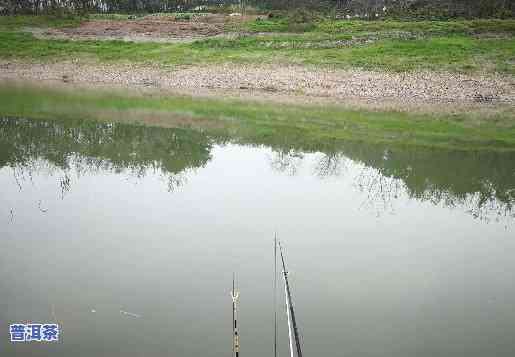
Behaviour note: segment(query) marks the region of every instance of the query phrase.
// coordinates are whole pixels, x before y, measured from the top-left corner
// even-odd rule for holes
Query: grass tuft
[[[14,16],[0,16],[0,29],[14,30],[26,27],[58,28],[69,27],[77,27],[85,19],[77,16],[68,16],[60,17],[44,15],[34,16],[36,15],[18,15]]]

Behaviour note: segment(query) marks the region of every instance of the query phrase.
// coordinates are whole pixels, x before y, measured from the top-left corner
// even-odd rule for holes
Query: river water
[[[106,124],[49,122],[20,119],[0,119],[0,307],[0,356],[172,356],[176,357],[231,356],[231,288],[233,271],[240,291],[239,324],[243,357],[273,356],[273,238],[276,231],[285,249],[305,356],[453,356],[515,356],[515,154],[406,148],[362,143],[343,143],[334,149],[311,147],[305,150],[290,142],[253,143],[212,136],[197,130],[155,128]],[[59,343],[9,343],[8,324],[34,322],[59,322],[61,332]],[[278,280],[279,356],[288,356],[287,331],[282,280]]]

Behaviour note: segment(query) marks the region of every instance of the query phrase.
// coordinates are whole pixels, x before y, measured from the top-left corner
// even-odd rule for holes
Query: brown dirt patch
[[[141,42],[145,41],[162,42],[171,42],[197,39],[206,37],[219,35],[223,33],[226,25],[230,22],[237,22],[245,20],[242,16],[236,16],[232,17],[220,14],[212,14],[204,16],[194,16],[190,20],[178,19],[172,16],[153,16],[151,15],[131,20],[90,20],[83,22],[80,26],[73,28],[64,28],[40,30],[35,29],[31,29],[34,34],[39,37],[82,40],[92,39],[97,40],[121,40]]]

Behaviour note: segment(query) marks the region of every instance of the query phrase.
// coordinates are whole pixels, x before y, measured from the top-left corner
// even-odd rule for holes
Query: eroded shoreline
[[[39,62],[0,60],[0,80],[19,81],[52,82],[93,86],[114,86],[128,89],[146,87],[169,93],[206,97],[213,96],[225,96],[246,100],[272,100],[289,103],[337,103],[382,110],[393,109],[411,111],[448,111],[441,103],[451,103],[453,110],[461,111],[473,109],[490,111],[498,107],[515,106],[515,79],[510,76],[492,75],[470,75],[424,71],[411,73],[377,72],[354,69],[342,70],[324,69],[301,66],[240,65],[232,64],[162,67],[146,65],[88,63],[76,61],[37,63]]]

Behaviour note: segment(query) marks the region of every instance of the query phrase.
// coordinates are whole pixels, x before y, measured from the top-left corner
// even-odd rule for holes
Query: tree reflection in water
[[[436,149],[421,147],[406,147],[358,142],[307,143],[300,137],[287,137],[278,129],[276,133],[265,138],[240,137],[234,132],[231,137],[188,129],[173,129],[79,121],[44,121],[23,119],[3,118],[0,122],[0,168],[9,166],[20,191],[24,182],[33,182],[33,173],[57,176],[60,198],[64,199],[81,175],[105,172],[124,173],[129,178],[139,179],[150,173],[159,174],[165,182],[168,191],[175,191],[184,184],[191,172],[206,165],[211,159],[211,152],[214,145],[230,142],[266,146],[273,150],[268,162],[274,171],[294,176],[306,162],[315,159],[309,172],[322,179],[352,174],[353,184],[366,195],[361,207],[378,214],[394,212],[394,204],[401,196],[466,211],[476,218],[488,222],[515,218],[515,152],[463,151]]]
[[[273,156],[269,157],[271,168],[275,171],[287,174],[287,175],[294,176],[298,173],[299,167],[302,162],[304,158],[304,154],[296,151],[292,149],[293,150],[282,150],[274,151]]]
[[[155,128],[151,127],[78,121],[46,121],[2,118],[0,122],[0,167],[11,167],[18,188],[22,190],[22,182],[32,182],[33,173],[58,176],[61,200],[70,191],[73,184],[72,172],[78,180],[85,173],[92,174],[104,172],[123,173],[129,178],[141,178],[150,173],[159,173],[165,181],[169,192],[186,183],[187,172],[203,166],[210,160],[211,142],[206,136],[192,130]]]
[[[316,154],[312,169],[315,175],[322,178],[341,176],[352,171],[354,185],[366,195],[361,207],[371,211],[378,215],[395,211],[395,201],[404,196],[437,205],[462,209],[478,219],[488,222],[515,218],[514,206],[515,200],[515,152],[462,151],[435,149],[419,147],[394,147],[383,144],[374,144],[355,142],[344,142],[332,149]],[[299,171],[299,167],[306,163],[305,156],[293,156],[278,152],[271,164],[276,171],[286,171],[290,174]]]
[[[314,168],[315,175],[321,178],[329,177],[334,176],[338,176],[342,175],[346,168],[350,160],[341,152],[332,152],[328,153],[321,153]]]

